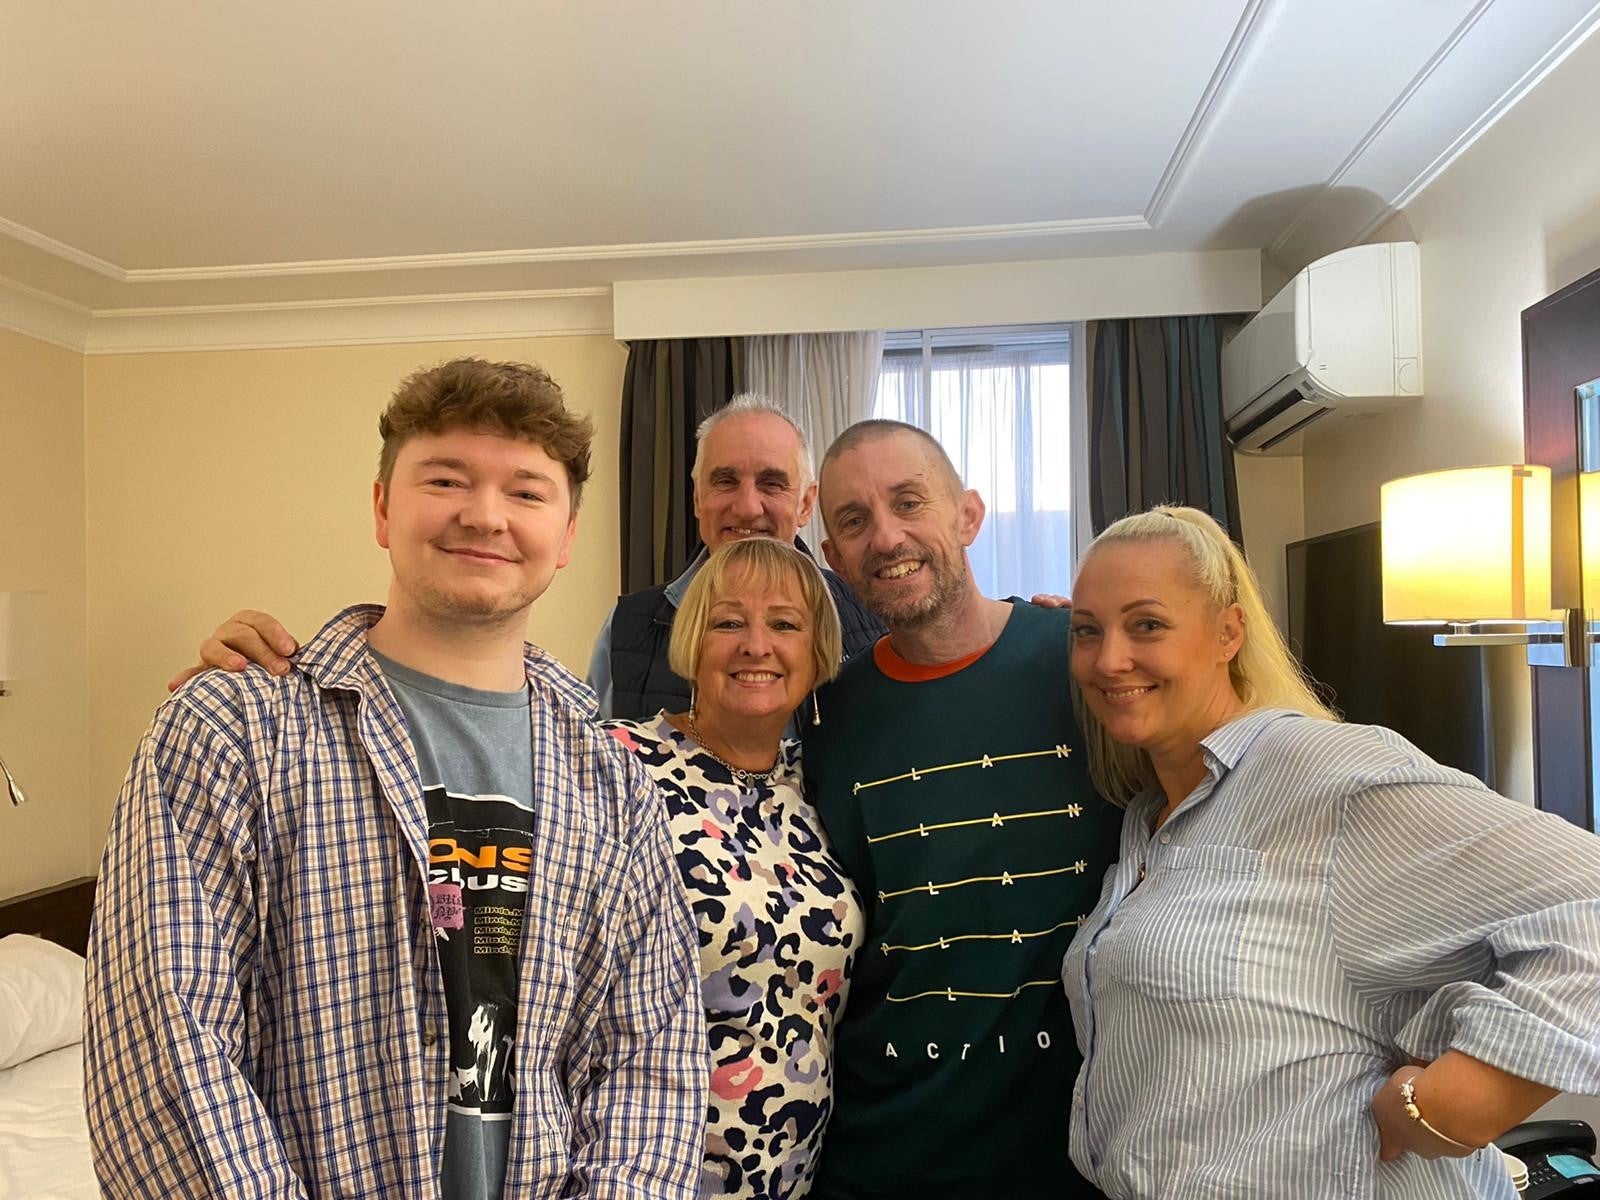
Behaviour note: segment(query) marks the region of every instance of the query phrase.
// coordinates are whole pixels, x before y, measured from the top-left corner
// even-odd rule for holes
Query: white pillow
[[[85,960],[70,950],[30,935],[14,934],[0,939],[0,1070],[11,1067],[29,1059],[82,1041]]]

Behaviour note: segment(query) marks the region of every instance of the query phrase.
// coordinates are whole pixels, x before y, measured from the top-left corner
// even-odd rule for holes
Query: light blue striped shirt
[[[1514,1196],[1496,1154],[1428,1161],[1409,1154],[1382,1165],[1369,1101],[1390,1072],[1410,1057],[1431,1061],[1450,1047],[1524,1078],[1567,1091],[1600,1091],[1600,840],[1555,817],[1505,799],[1465,774],[1440,766],[1390,730],[1319,721],[1280,709],[1237,717],[1202,742],[1207,776],[1152,837],[1162,797],[1153,791],[1134,799],[1125,816],[1119,862],[1107,871],[1100,900],[1069,948],[1063,973],[1085,1062],[1075,1090],[1071,1127],[1073,1161],[1113,1199],[1366,1196],[1410,1200]]]

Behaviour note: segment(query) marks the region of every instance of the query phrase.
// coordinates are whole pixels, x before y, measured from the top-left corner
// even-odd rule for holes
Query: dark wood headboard
[[[82,878],[0,902],[0,936],[16,933],[33,934],[83,954],[86,950],[96,882],[94,878]]]

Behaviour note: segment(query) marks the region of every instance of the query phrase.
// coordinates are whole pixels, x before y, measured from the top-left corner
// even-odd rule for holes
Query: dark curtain
[[[1225,433],[1221,405],[1221,340],[1215,316],[1094,321],[1087,324],[1091,519],[1096,534],[1120,517],[1162,503],[1177,503],[1209,512],[1242,546],[1242,532],[1232,450]]]
[[[741,390],[744,373],[742,342],[734,338],[700,338],[630,342],[623,390],[620,451],[622,592],[627,593],[670,581],[686,568],[700,545],[693,512],[691,477],[696,429],[700,422]]]

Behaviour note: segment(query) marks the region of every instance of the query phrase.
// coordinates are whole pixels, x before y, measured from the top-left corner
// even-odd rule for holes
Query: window
[[[1074,560],[1074,497],[1071,344],[1068,326],[897,332],[887,335],[872,415],[904,421],[928,431],[941,443],[966,483],[984,498],[988,515],[969,556],[978,588],[989,597],[1068,592]]]

